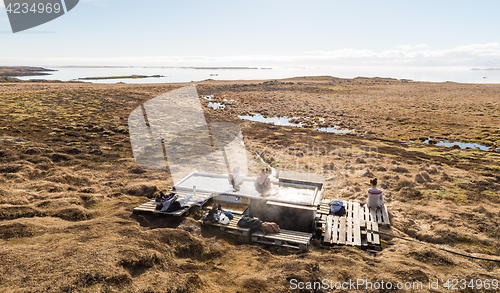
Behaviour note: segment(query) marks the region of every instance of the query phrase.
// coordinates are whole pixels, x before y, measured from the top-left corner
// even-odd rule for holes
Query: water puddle
[[[470,148],[473,149],[477,148],[484,151],[487,151],[491,149],[497,149],[494,147],[488,147],[480,144],[474,143],[467,143],[455,141],[456,142],[443,141],[439,141],[434,145],[441,146],[452,147],[456,145],[462,149]],[[429,144],[432,139],[433,138],[428,138],[422,143]],[[410,142],[415,142],[411,140],[410,140]]]
[[[280,126],[284,126],[303,127],[302,121],[297,123],[292,121],[303,120],[299,117],[289,117],[285,116],[281,117],[265,117],[260,114],[255,114],[253,115],[239,115],[238,118],[242,119],[255,122],[270,123]],[[353,130],[343,129],[337,126],[332,127],[317,127],[313,128],[313,130],[332,133],[342,134],[346,134],[351,132]],[[325,118],[319,118],[318,120],[323,123],[325,122]],[[303,119],[310,119],[307,117]],[[318,125],[315,123],[316,126]]]
[[[336,126],[334,127],[329,127],[315,128],[315,130],[332,133],[342,134],[346,134],[351,132],[350,130],[344,129],[340,129],[340,127]]]
[[[241,115],[237,116],[241,119],[252,121],[254,122],[271,123],[275,125],[283,126],[287,126],[302,127],[302,123],[293,123],[289,121],[293,119],[298,119],[298,117],[292,117],[290,118],[285,116],[283,117],[264,117],[260,114],[255,114],[253,115],[246,115],[248,116]]]
[[[214,110],[221,109],[225,109],[226,105],[224,103],[228,104],[236,102],[237,101],[233,100],[224,99],[223,102],[215,102],[214,100],[215,96],[213,95],[209,95],[205,96],[202,96],[202,98],[208,101],[212,101],[208,103],[207,106],[213,108]]]
[[[208,106],[213,108],[214,109],[225,109],[226,106],[224,104],[215,102],[210,102],[209,101]]]

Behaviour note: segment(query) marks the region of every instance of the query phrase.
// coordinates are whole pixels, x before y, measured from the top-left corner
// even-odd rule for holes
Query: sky
[[[268,1],[202,0],[80,0],[79,4],[70,12],[50,22],[13,35],[3,3],[0,6],[0,65],[72,65],[179,66],[333,66],[339,65],[444,66],[500,67],[500,16],[500,1],[468,1],[350,0]]]

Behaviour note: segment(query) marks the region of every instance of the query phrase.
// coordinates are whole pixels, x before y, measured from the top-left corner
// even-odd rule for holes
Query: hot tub
[[[310,182],[299,179],[282,178],[278,181],[271,181],[271,190],[269,194],[263,195],[256,191],[254,186],[255,178],[246,178],[242,183],[239,190],[234,190],[232,186],[229,182],[228,175],[220,175],[197,172],[193,172],[179,182],[175,186],[177,190],[192,191],[195,185],[197,191],[203,192],[214,193],[217,200],[234,202],[246,204],[249,206],[248,212],[250,216],[256,217],[263,221],[275,222],[283,229],[305,232],[313,232],[314,219],[317,209],[321,201],[324,189],[322,182]]]

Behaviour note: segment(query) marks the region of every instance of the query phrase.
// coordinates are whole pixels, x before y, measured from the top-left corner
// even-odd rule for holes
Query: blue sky
[[[500,1],[367,1],[338,1],[334,0],[286,1],[233,1],[107,0],[82,0],[73,10],[58,19],[24,32],[12,34],[3,2],[0,9],[0,65],[105,65],[218,66],[313,66],[354,65],[452,65],[486,67],[500,67],[500,17]]]

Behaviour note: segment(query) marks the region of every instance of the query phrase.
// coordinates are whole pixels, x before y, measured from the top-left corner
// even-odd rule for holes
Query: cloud
[[[427,44],[420,44],[415,46],[405,45],[398,46],[394,49],[380,51],[352,49],[348,49],[329,51],[322,51],[306,52],[307,56],[312,60],[337,61],[348,61],[352,62],[359,61],[367,61],[377,63],[395,63],[428,64],[431,62],[437,65],[451,65],[474,64],[474,60],[482,60],[481,63],[489,58],[494,61],[500,57],[500,44],[496,42],[491,43],[464,45],[449,49],[439,50],[432,50]]]
[[[447,66],[500,67],[500,43],[492,43],[463,45],[448,49],[433,50],[430,46],[422,44],[414,46],[398,46],[397,48],[380,51],[365,49],[346,49],[327,51],[312,51],[294,55],[244,55],[222,56],[143,56],[88,58],[46,58],[42,59],[34,58],[10,58],[6,60],[0,57],[0,62],[7,61],[22,64],[76,65],[88,64],[93,65],[162,66],[233,66],[282,67],[314,67],[347,66],[356,65],[367,66],[371,65],[376,66]]]
[[[418,49],[422,49],[429,48],[429,45],[425,44],[419,44],[414,46],[408,45],[400,45],[396,47],[396,49],[401,50],[407,51],[409,50]]]

